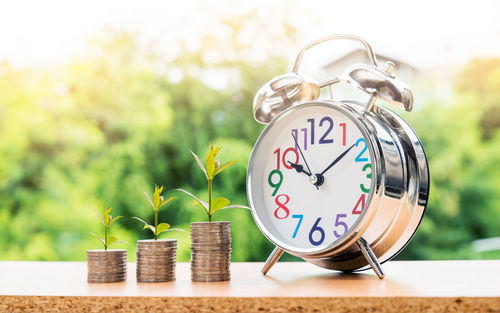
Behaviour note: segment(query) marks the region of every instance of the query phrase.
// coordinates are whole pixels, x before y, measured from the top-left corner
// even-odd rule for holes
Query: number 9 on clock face
[[[340,105],[328,104],[316,102],[303,104],[286,110],[270,123],[262,133],[253,150],[249,165],[247,189],[253,216],[258,226],[271,241],[286,250],[308,253],[313,253],[333,247],[341,242],[355,230],[371,202],[375,181],[373,150],[366,131],[354,112]]]

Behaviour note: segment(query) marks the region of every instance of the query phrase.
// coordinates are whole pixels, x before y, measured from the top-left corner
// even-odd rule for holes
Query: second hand
[[[310,173],[312,174],[312,172],[307,162],[299,145],[296,138],[293,133],[292,131],[291,134],[293,138],[296,145],[297,148],[298,146],[298,149],[302,158],[303,159],[306,166]],[[319,189],[320,188],[316,185],[315,185],[318,191]]]

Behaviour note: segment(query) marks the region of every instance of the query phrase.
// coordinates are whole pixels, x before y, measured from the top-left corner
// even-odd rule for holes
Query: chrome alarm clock
[[[254,99],[254,117],[256,121],[267,125],[260,135],[252,151],[247,173],[247,194],[253,217],[260,230],[276,247],[267,260],[262,271],[265,275],[285,251],[323,268],[350,272],[372,268],[381,279],[385,274],[380,265],[397,255],[409,242],[420,224],[427,204],[429,189],[429,174],[427,161],[422,144],[415,132],[403,119],[389,109],[376,105],[377,100],[410,112],[414,103],[411,89],[392,74],[394,64],[388,62],[382,69],[371,46],[363,39],[349,35],[332,35],[309,44],[301,50],[297,56],[291,73],[276,77],[261,88]],[[336,39],[356,40],[364,45],[371,64],[353,64],[341,74],[320,82],[298,70],[304,52],[317,44]],[[321,88],[330,88],[343,79],[369,94],[369,100],[365,103],[347,100],[319,99]]]

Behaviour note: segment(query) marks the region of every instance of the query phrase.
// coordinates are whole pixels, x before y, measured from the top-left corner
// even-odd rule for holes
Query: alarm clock
[[[256,121],[267,125],[258,138],[252,151],[247,172],[247,194],[253,218],[263,234],[276,246],[268,258],[262,270],[264,276],[285,252],[327,269],[349,272],[372,268],[380,279],[384,277],[381,264],[396,256],[409,242],[415,233],[425,212],[429,191],[429,169],[422,143],[415,132],[406,121],[389,109],[378,105],[377,100],[406,111],[412,111],[413,97],[412,90],[392,73],[394,64],[390,62],[381,67],[371,46],[362,38],[349,35],[332,35],[308,44],[298,53],[291,72],[274,78],[257,92],[253,105],[254,117]],[[326,41],[339,39],[355,40],[365,47],[370,64],[353,64],[339,76],[333,76],[320,82],[298,70],[304,51]],[[347,100],[335,101],[331,95],[333,85],[344,80],[368,94],[367,103]],[[321,88],[330,88],[330,99],[320,99]]]

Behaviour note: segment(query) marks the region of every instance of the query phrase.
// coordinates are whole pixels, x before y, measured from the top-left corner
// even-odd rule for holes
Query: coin
[[[127,272],[127,257],[126,250],[122,249],[115,250],[87,250],[87,282],[92,283],[103,283],[120,282],[126,280]]]
[[[138,282],[148,282],[150,283],[171,281],[175,280],[175,268],[177,257],[176,253],[177,247],[177,241],[168,239],[166,240],[140,240],[137,242],[138,248],[136,254],[137,261],[136,276]]]

